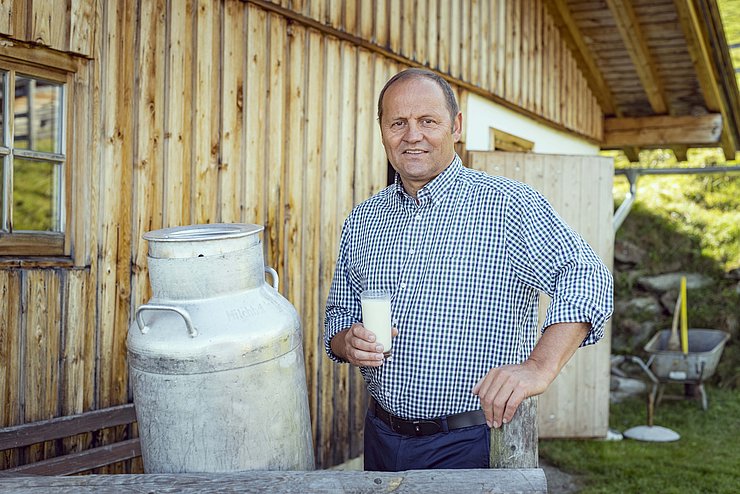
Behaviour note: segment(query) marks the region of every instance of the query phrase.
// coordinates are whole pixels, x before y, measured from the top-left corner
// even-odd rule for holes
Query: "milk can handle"
[[[184,321],[191,338],[197,337],[198,333],[197,329],[193,325],[192,320],[189,314],[185,309],[178,307],[163,305],[145,304],[136,309],[136,320],[139,328],[142,334],[146,334],[150,328],[144,322],[142,313],[147,310],[156,311],[170,311],[178,313],[182,317]]]
[[[266,265],[264,269],[266,273],[269,273],[272,278],[273,283],[272,284],[273,288],[277,291],[279,290],[279,279],[277,271],[271,267],[267,266]]]

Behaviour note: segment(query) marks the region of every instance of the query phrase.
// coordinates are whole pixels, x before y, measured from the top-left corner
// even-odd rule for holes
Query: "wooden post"
[[[522,402],[516,412],[511,422],[496,429],[491,429],[490,458],[490,468],[538,468],[538,442],[537,419],[537,397],[529,397]]]

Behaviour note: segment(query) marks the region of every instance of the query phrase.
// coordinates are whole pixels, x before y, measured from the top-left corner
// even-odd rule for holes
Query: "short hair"
[[[382,117],[383,109],[382,107],[384,96],[389,87],[399,81],[410,79],[428,79],[433,81],[442,89],[450,116],[453,127],[455,118],[459,112],[459,107],[454,93],[451,87],[443,77],[436,73],[428,70],[416,68],[411,68],[402,71],[396,74],[386,82],[379,95],[377,116],[380,123]]]

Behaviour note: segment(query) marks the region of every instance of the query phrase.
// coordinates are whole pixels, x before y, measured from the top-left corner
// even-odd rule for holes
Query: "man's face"
[[[454,156],[454,143],[460,139],[462,124],[462,114],[458,113],[453,123],[450,119],[450,112],[446,105],[443,91],[435,81],[424,78],[413,78],[396,82],[386,90],[382,103],[381,135],[388,159],[393,167],[399,174],[408,193],[415,196],[417,191],[442,172],[451,162]]]

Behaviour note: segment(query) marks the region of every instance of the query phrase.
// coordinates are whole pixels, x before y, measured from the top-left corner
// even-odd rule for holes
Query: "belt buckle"
[[[413,420],[412,423],[414,430],[416,436],[430,435],[439,432],[441,429],[440,425],[435,421],[423,420]]]

